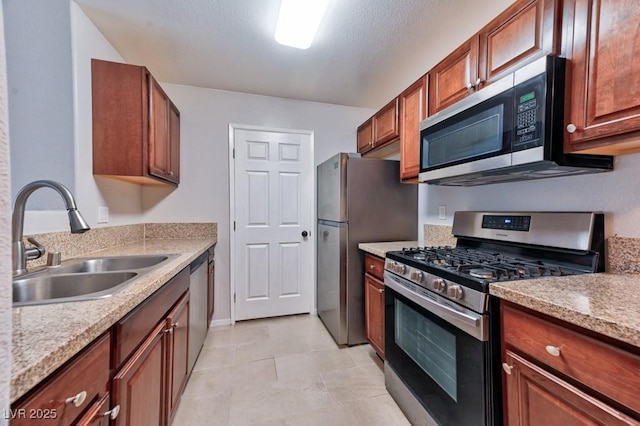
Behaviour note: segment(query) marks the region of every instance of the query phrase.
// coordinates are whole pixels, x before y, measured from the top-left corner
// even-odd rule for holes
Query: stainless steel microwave
[[[455,186],[467,186],[609,171],[613,170],[613,158],[609,156],[580,154],[567,154],[563,153],[566,59],[548,55],[533,62],[469,96],[456,104],[433,115],[422,121],[420,127],[420,167],[419,180],[426,183]]]

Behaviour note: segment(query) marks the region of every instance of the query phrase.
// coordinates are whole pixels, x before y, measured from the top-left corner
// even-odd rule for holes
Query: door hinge
[[[236,228],[236,223],[234,220],[233,225],[233,229],[235,232]]]
[[[232,157],[235,158],[235,148],[233,148],[232,151]]]
[[[234,293],[234,303],[236,303],[236,293]]]

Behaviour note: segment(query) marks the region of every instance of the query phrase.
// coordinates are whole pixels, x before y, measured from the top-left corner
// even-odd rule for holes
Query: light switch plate
[[[109,211],[108,207],[100,206],[99,205],[98,212],[98,223],[108,223],[109,221]]]

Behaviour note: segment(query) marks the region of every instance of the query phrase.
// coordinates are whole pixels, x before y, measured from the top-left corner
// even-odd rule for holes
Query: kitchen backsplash
[[[184,238],[189,239],[217,237],[217,223],[149,223],[107,227],[98,227],[82,234],[72,234],[68,231],[29,235],[24,238],[25,246],[30,247],[31,243],[27,242],[27,237],[33,237],[46,248],[48,252],[60,252],[63,260],[112,247],[123,245],[146,239],[177,239]],[[29,268],[44,265],[46,261],[46,255],[38,259],[27,262]]]
[[[607,239],[606,248],[607,264],[606,268],[607,272],[616,273],[636,273],[640,272],[640,238],[633,238],[614,236]]]
[[[452,231],[452,226],[424,224],[424,238],[425,246],[455,246],[457,239],[453,236]]]

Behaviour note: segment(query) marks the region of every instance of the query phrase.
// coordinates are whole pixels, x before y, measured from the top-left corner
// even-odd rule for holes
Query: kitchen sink
[[[13,279],[13,306],[63,302],[67,301],[96,299],[109,296],[118,290],[120,286],[138,275],[134,272],[110,272],[106,273],[72,274],[49,274],[37,275],[21,279]]]
[[[142,255],[140,256],[130,256],[110,257],[79,259],[77,262],[62,266],[57,270],[57,273],[77,273],[94,272],[117,271],[146,268],[156,265],[168,259],[168,255]]]
[[[177,256],[176,254],[169,255],[142,255],[84,258],[73,259],[58,266],[45,268],[13,278],[13,307],[22,306],[91,300],[109,297],[134,283],[142,276],[152,271],[168,260]]]

